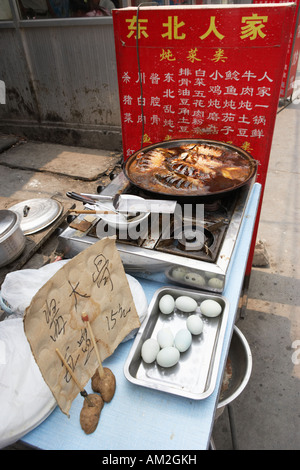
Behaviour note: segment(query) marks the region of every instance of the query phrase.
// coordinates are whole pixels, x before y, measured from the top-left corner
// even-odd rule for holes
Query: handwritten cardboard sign
[[[134,329],[139,327],[140,323],[124,269],[113,239],[105,238],[96,243],[79,254],[67,263],[36,293],[24,315],[24,330],[31,347],[33,354],[45,381],[51,390],[60,408],[65,414],[69,412],[72,402],[80,391],[56,353],[57,348],[73,371],[80,384],[84,387],[95,372],[98,366],[97,357],[86,325],[82,319],[82,312],[87,313],[94,333],[102,361],[111,355],[122,340]]]

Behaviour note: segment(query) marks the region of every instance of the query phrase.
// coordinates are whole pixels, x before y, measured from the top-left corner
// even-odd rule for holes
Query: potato
[[[115,392],[116,384],[115,376],[109,368],[104,367],[104,377],[101,378],[97,369],[94,375],[93,375],[91,384],[94,392],[99,392],[105,403],[106,402],[110,402],[113,397]]]
[[[100,417],[101,412],[104,405],[103,399],[99,395],[95,394],[89,394],[88,397],[85,397],[83,407],[80,414],[80,421],[81,427],[86,434],[90,434],[94,432],[97,427]],[[91,406],[91,401],[92,403],[95,406]]]

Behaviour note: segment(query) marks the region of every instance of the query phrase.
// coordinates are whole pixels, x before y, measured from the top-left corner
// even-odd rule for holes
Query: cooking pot
[[[242,149],[233,145],[217,141],[198,139],[186,139],[184,140],[173,140],[161,142],[143,148],[133,154],[124,162],[123,169],[125,175],[132,185],[151,194],[162,195],[166,198],[170,198],[186,201],[196,197],[198,201],[204,202],[213,200],[233,191],[248,183],[256,173],[257,162],[249,153]],[[138,179],[134,174],[134,168],[137,160],[142,152],[144,154],[157,148],[172,149],[172,148],[190,144],[212,146],[223,152],[225,156],[233,153],[238,154],[239,159],[248,166],[248,172],[246,177],[241,181],[232,180],[228,185],[222,187],[222,183],[214,190],[208,191],[199,186],[196,190],[191,191],[188,189],[184,191],[175,187],[171,188],[167,188],[162,184],[157,184],[154,190],[149,184],[146,177],[146,173],[141,172]],[[158,167],[156,170],[158,177],[163,169]]]
[[[4,266],[8,264],[18,258],[23,251],[25,247],[26,239],[24,234],[20,227],[20,219],[19,215],[9,210],[0,210],[0,267]]]

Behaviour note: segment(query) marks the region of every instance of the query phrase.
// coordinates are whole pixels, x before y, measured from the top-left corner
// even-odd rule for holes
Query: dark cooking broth
[[[242,154],[234,150],[207,144],[188,144],[175,147],[158,147],[137,153],[128,168],[128,175],[132,182],[138,186],[151,191],[173,195],[208,195],[232,189],[242,184],[251,176],[253,163]]]

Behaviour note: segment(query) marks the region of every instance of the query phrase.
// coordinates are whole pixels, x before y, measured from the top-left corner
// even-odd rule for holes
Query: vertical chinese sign
[[[295,3],[281,4],[233,5],[127,8],[113,11],[122,129],[124,160],[144,146],[167,140],[194,138],[215,140],[231,143],[247,151],[260,162],[257,179],[264,188],[283,72],[295,9]]]
[[[144,146],[171,139],[204,138],[232,143],[246,150],[262,163],[260,169],[264,177],[264,161],[268,160],[278,102],[283,69],[290,35],[291,21],[296,7],[291,4],[258,5],[213,7],[209,6],[127,8],[113,11],[122,126],[124,159],[140,149],[142,138]]]
[[[286,99],[291,97],[294,90],[294,84],[296,77],[300,48],[300,0],[295,0],[296,6],[292,21],[291,32],[286,58],[283,74],[280,95],[280,97]],[[266,3],[270,4],[275,3],[284,3],[284,0],[253,0],[253,4],[262,3]]]
[[[280,97],[286,99],[291,97],[293,93],[294,89],[294,85],[296,78],[298,62],[299,58],[300,46],[300,0],[297,0],[295,12],[293,16],[292,23],[290,38],[287,52],[284,70],[282,80],[281,88]]]

